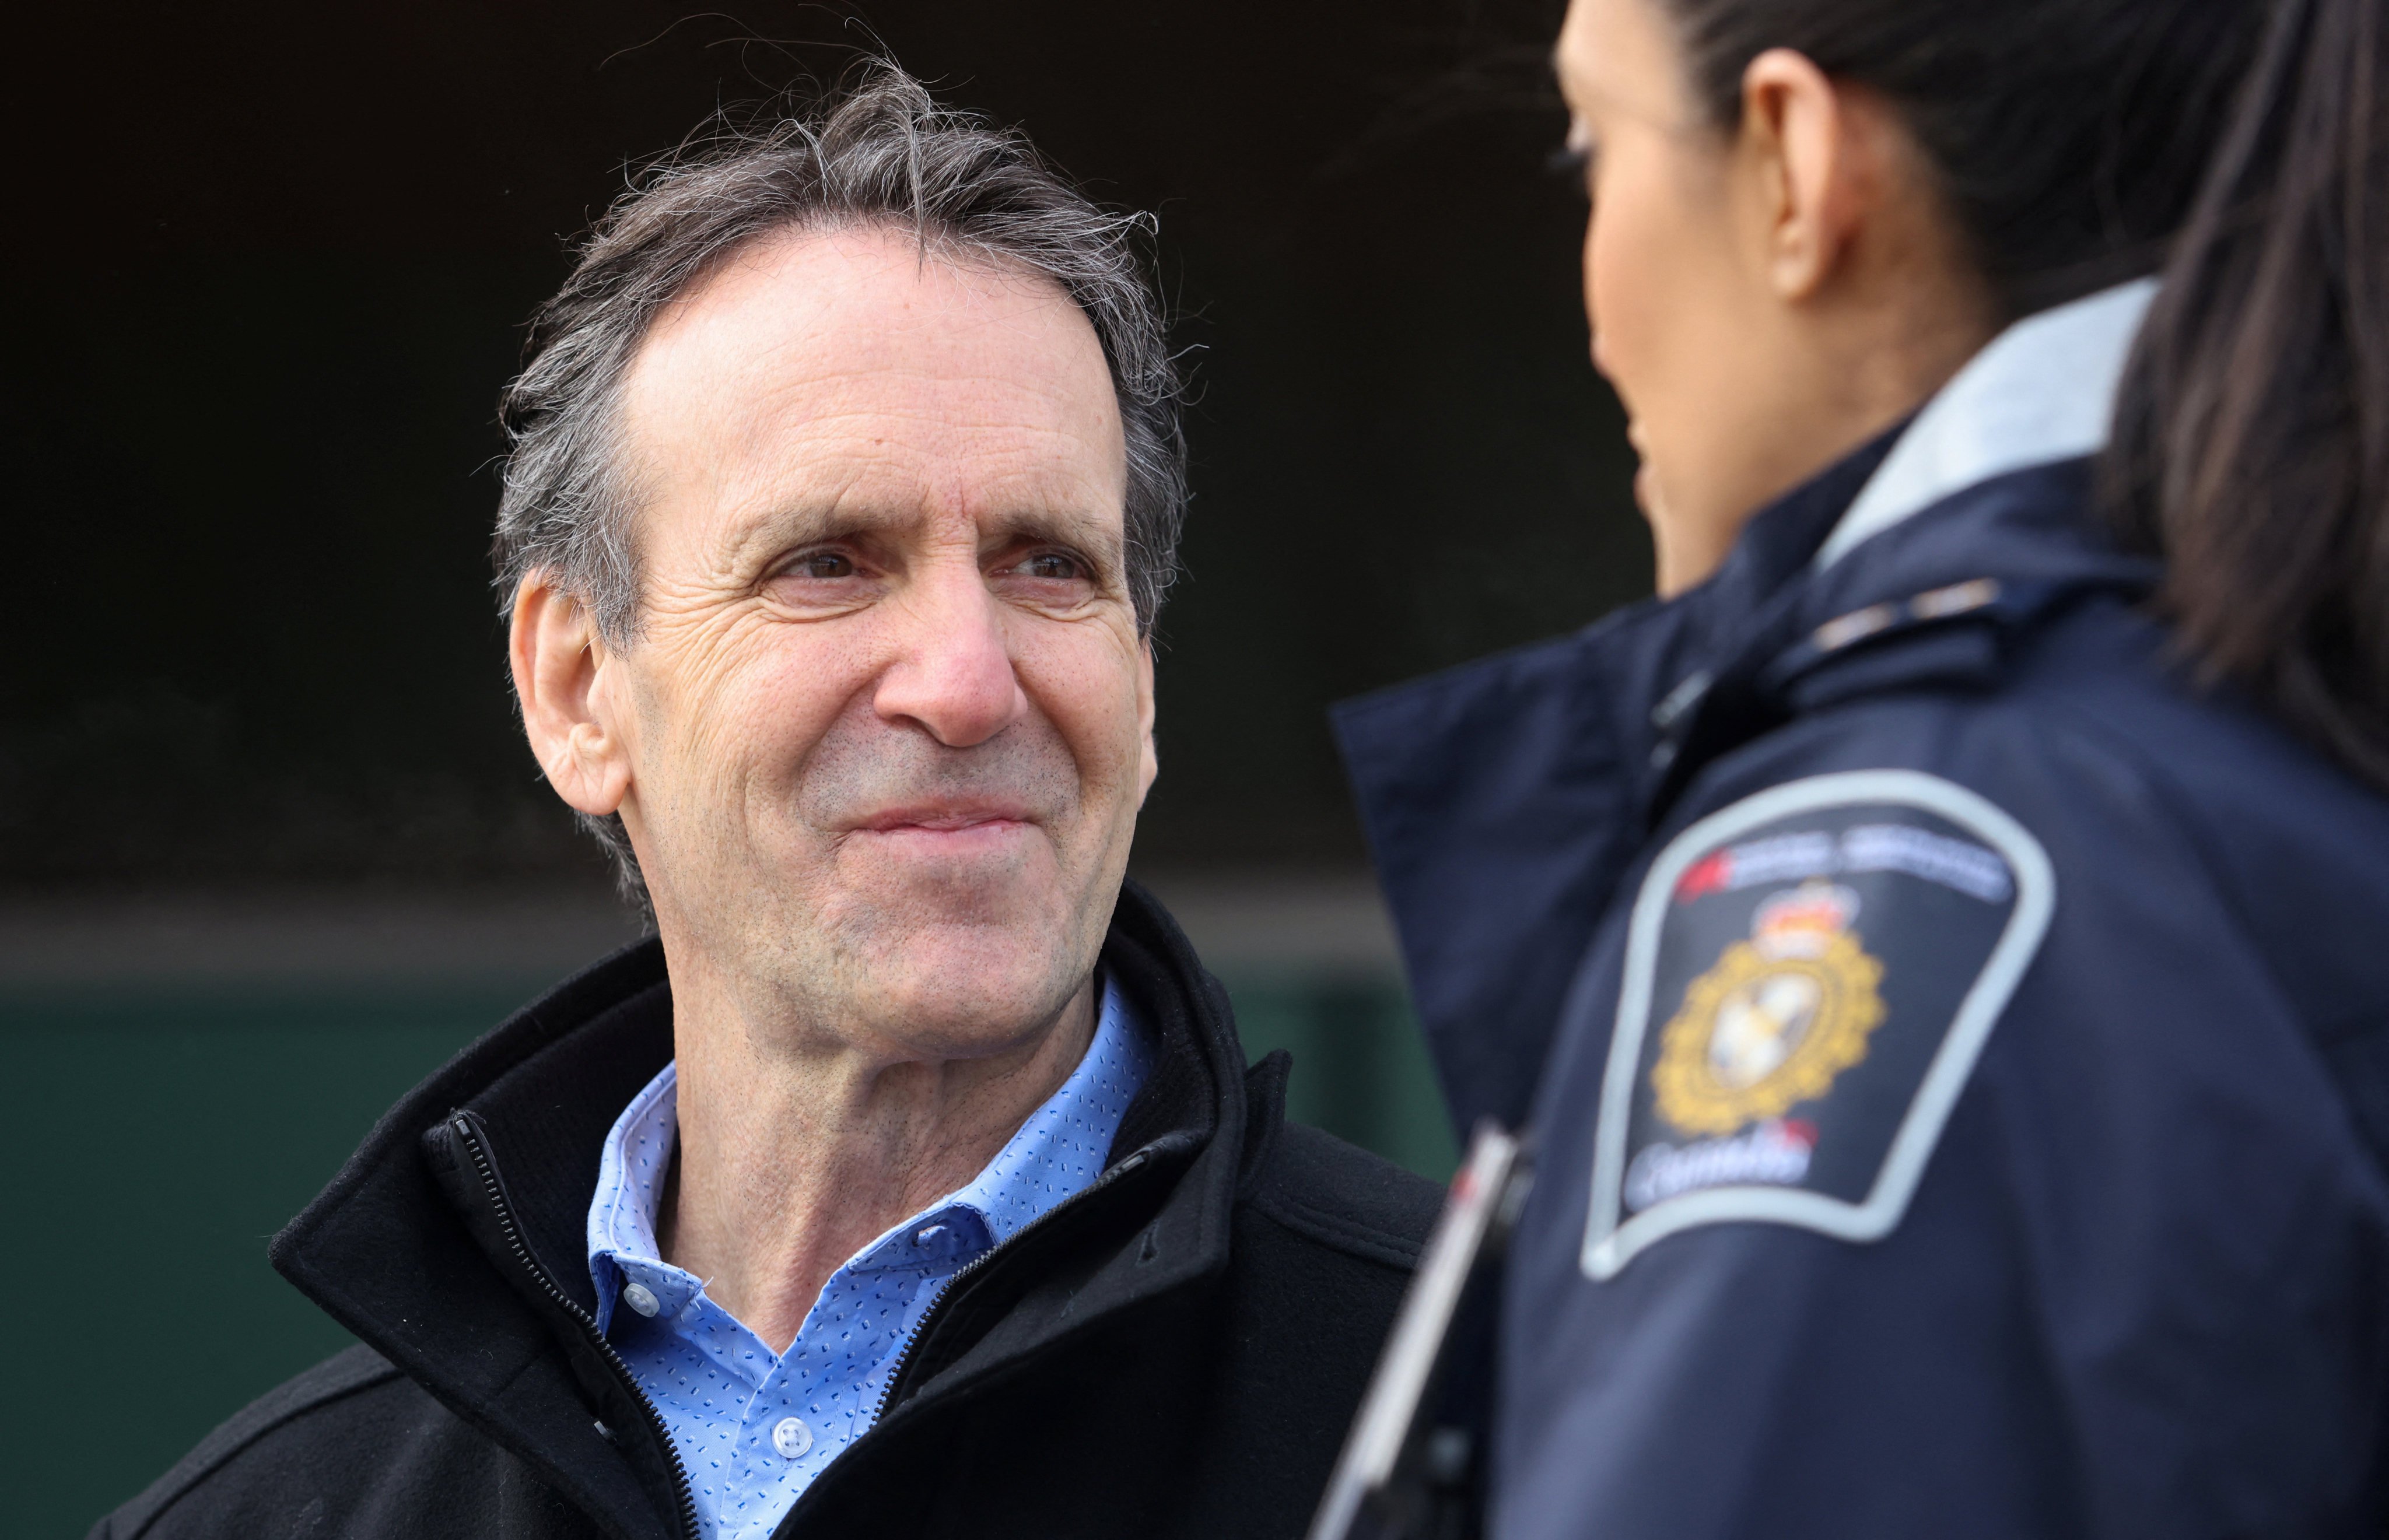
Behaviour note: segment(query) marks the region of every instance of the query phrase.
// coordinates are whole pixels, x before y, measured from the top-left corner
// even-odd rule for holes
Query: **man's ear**
[[[618,811],[629,790],[631,772],[629,747],[615,723],[606,686],[611,664],[587,606],[556,587],[547,573],[535,571],[525,578],[517,591],[510,629],[508,655],[530,745],[552,786],[568,804],[581,812],[600,817]]]
[[[1140,643],[1138,681],[1141,754],[1139,807],[1157,776],[1158,765],[1156,732],[1157,714],[1155,658],[1152,641],[1149,635]]]
[[[1880,196],[1883,117],[1872,102],[1836,83],[1802,53],[1777,47],[1755,57],[1744,71],[1742,157],[1754,175],[1768,278],[1779,298],[1795,302],[1817,295],[1833,277],[1850,241]]]

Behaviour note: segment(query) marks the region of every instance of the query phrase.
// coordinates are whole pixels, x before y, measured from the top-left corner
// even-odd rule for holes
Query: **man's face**
[[[623,430],[643,575],[642,632],[600,668],[594,703],[620,738],[630,772],[621,811],[642,862],[678,981],[696,969],[739,1003],[751,1028],[784,1020],[892,1061],[995,1053],[1042,1029],[1087,980],[1109,918],[1142,799],[1154,775],[1152,668],[1124,581],[1124,443],[1114,389],[1092,327],[1060,288],[1021,270],[926,258],[906,234],[864,229],[777,236],[741,252],[658,322],[625,381]]]

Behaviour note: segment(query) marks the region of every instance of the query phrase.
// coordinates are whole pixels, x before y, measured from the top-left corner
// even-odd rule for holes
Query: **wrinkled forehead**
[[[1056,283],[1015,264],[925,254],[909,232],[865,226],[770,236],[736,252],[657,319],[625,378],[621,404],[622,447],[647,514],[717,523],[797,504],[983,516],[1018,513],[1106,522],[1117,540],[1126,491],[1126,457],[1118,400],[1098,337],[1085,315]]]

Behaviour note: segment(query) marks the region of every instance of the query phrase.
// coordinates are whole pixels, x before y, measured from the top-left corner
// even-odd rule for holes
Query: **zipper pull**
[[[1181,1130],[1161,1137],[1145,1144],[1104,1171],[1097,1179],[1098,1183],[1110,1181],[1157,1160],[1194,1151],[1203,1143],[1203,1137],[1188,1131]]]

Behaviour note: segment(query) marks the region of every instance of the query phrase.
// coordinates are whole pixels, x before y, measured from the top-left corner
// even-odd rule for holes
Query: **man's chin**
[[[875,910],[885,923],[1003,925],[1024,912],[1051,910],[1063,879],[1054,843],[1042,829],[1028,823],[1003,821],[952,830],[902,829],[851,834],[840,851],[836,876],[838,908],[856,914]]]
[[[1092,958],[1078,962],[1076,938],[1046,921],[1019,924],[935,924],[917,927],[900,936],[881,937],[857,957],[850,985],[869,1004],[862,1013],[881,1020],[892,1033],[953,1058],[1001,1051],[1051,1025],[1092,974]]]

